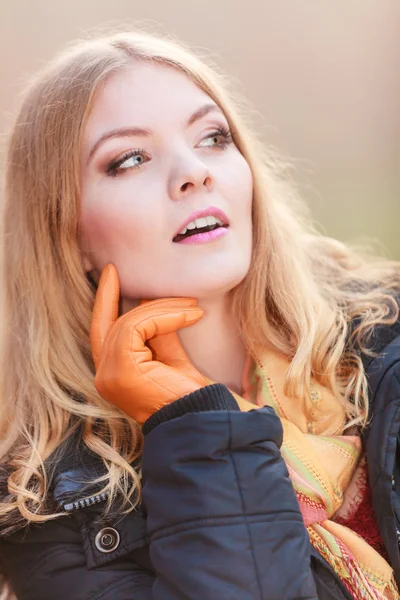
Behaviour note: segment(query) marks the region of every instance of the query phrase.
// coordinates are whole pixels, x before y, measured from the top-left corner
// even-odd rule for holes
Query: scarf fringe
[[[307,527],[312,545],[319,552],[338,575],[354,600],[394,600],[398,598],[398,589],[393,577],[390,582],[386,583],[362,568],[362,567],[349,553],[347,549],[335,535],[335,541],[341,553],[341,557],[333,554],[313,526]],[[373,577],[375,581],[375,585],[369,578]]]

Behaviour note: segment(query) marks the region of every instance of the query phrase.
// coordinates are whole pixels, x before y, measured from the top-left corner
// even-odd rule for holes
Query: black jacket
[[[241,414],[234,399],[223,385],[212,385],[161,409],[144,426],[145,439],[142,462],[143,500],[139,510],[124,516],[117,513],[105,521],[101,519],[104,498],[94,494],[87,500],[83,481],[93,479],[100,469],[93,457],[75,451],[58,466],[53,488],[54,497],[69,515],[2,537],[0,548],[3,564],[19,600],[317,600],[348,600],[350,596],[328,565],[311,547],[292,485],[279,450],[282,439],[281,423],[272,410],[267,408]],[[377,328],[373,348],[382,354],[376,359],[364,358],[371,388],[371,422],[365,433],[365,444],[375,511],[382,537],[399,584],[400,580],[399,530],[400,502],[396,489],[400,486],[400,457],[397,445],[400,427],[400,326],[398,322],[394,327]]]

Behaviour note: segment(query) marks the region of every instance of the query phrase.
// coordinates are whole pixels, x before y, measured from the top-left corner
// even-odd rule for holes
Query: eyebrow
[[[94,144],[89,153],[87,163],[89,163],[94,154],[98,150],[99,146],[109,139],[119,137],[132,137],[134,136],[147,137],[151,136],[152,132],[150,129],[138,127],[131,127],[127,128],[120,128],[112,130],[102,135]],[[202,106],[193,113],[187,122],[186,127],[189,127],[202,118],[211,112],[218,112],[223,114],[221,109],[215,104],[208,103]]]

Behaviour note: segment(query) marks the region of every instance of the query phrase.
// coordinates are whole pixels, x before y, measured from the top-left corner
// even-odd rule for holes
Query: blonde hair
[[[10,139],[6,169],[3,244],[4,330],[2,348],[2,382],[0,424],[0,460],[7,473],[8,496],[0,503],[0,522],[18,513],[25,521],[39,522],[59,515],[47,508],[48,476],[44,463],[58,447],[81,427],[83,443],[103,461],[107,473],[101,480],[109,496],[109,507],[116,493],[122,493],[129,511],[139,497],[139,479],[131,464],[141,451],[141,433],[136,423],[100,398],[93,385],[94,372],[88,335],[94,294],[85,276],[78,239],[80,185],[79,154],[81,134],[98,91],[110,75],[132,65],[132,59],[163,63],[184,72],[220,106],[227,117],[237,146],[249,163],[254,179],[254,245],[250,272],[232,294],[243,337],[250,352],[268,342],[291,359],[285,386],[287,394],[309,393],[311,376],[329,388],[346,406],[349,423],[365,424],[368,406],[366,378],[356,344],[360,346],[377,323],[394,323],[399,315],[393,293],[400,288],[399,264],[364,256],[344,244],[319,234],[313,227],[305,206],[280,174],[280,163],[270,156],[246,122],[245,110],[237,105],[222,76],[175,41],[141,33],[119,33],[105,38],[82,42],[61,55],[33,80],[26,93]],[[359,315],[359,324],[350,339],[350,322]]]

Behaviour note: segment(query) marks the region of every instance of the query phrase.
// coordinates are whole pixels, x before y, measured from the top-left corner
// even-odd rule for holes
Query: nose
[[[169,187],[169,195],[174,200],[180,200],[202,190],[207,192],[212,190],[213,184],[213,178],[206,164],[196,157],[192,157],[184,161],[180,161],[179,167],[175,169],[171,176]]]

